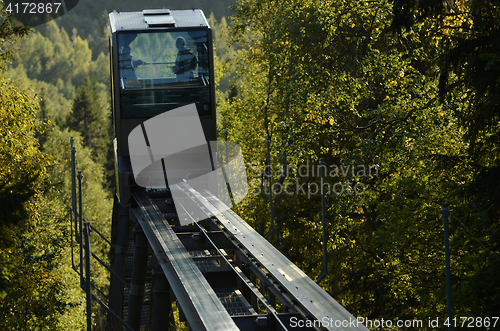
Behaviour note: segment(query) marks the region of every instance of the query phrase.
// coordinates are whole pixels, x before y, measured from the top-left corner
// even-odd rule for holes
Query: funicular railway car
[[[131,131],[145,121],[165,112],[194,103],[198,112],[206,141],[216,141],[215,94],[213,60],[212,32],[202,10],[161,10],[145,10],[141,12],[114,12],[109,15],[110,22],[109,27],[110,42],[113,114],[115,138],[114,142],[117,190],[117,195],[121,205],[125,206],[130,201],[130,188],[136,184],[132,175],[128,138]]]
[[[116,198],[113,210],[112,241],[114,248],[111,252],[111,266],[115,273],[111,280],[110,293],[110,308],[125,320],[133,324],[141,320],[141,312],[135,312],[133,318],[131,310],[141,310],[139,300],[129,293],[123,281],[134,284],[132,272],[133,246],[138,244],[128,214],[132,200],[131,193],[135,190],[143,190],[145,185],[138,186],[134,175],[130,156],[129,135],[135,129],[140,128],[145,129],[144,123],[158,116],[187,105],[194,105],[199,116],[205,141],[216,141],[216,122],[212,32],[203,12],[199,9],[187,10],[154,9],[137,12],[110,12],[108,31],[109,35],[111,91],[114,133],[114,148],[116,183]],[[176,210],[162,203],[162,213],[173,215]],[[150,260],[147,255],[142,255],[142,260]],[[148,277],[152,276],[148,266]]]

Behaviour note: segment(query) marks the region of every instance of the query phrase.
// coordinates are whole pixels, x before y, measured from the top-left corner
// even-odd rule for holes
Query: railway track
[[[353,328],[353,316],[249,225],[209,192],[197,192],[185,182],[171,186],[171,190],[178,190],[192,203],[196,204],[207,216],[203,219],[191,219],[192,223],[186,226],[179,226],[179,220],[168,189],[133,192],[131,205],[127,214],[129,224],[128,228],[133,231],[133,236],[129,235],[127,253],[120,256],[129,261],[123,270],[125,279],[130,282],[130,287],[123,286],[122,302],[113,306],[120,306],[124,319],[135,330],[175,330],[172,314],[174,303],[178,307],[181,318],[191,330],[368,330],[357,322]]]

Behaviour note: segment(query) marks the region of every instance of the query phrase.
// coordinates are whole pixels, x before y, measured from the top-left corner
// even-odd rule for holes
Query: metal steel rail
[[[189,323],[192,330],[239,330],[231,317],[179,239],[158,208],[145,192],[134,192],[132,195],[140,208],[132,208],[135,215],[144,232],[159,263]]]
[[[358,320],[351,314],[288,259],[271,244],[236,214],[209,192],[204,192],[204,197],[184,182],[175,185],[194,200],[201,208],[207,212],[207,217],[217,217],[219,225],[223,227],[225,232],[233,241],[237,241],[237,246],[243,254],[249,257],[254,266],[253,271],[264,273],[272,285],[277,289],[276,293],[290,305],[306,319],[319,321],[322,326],[316,329],[335,330],[369,330],[360,323],[355,323],[354,328],[352,322]]]
[[[254,295],[258,297],[265,306],[268,311],[275,319],[275,323],[279,324],[283,329],[283,330],[288,331],[288,329],[278,317],[276,310],[272,307],[258,291],[255,287],[251,286],[248,280],[241,271],[238,271],[235,266],[233,266],[223,253],[215,244],[210,238],[207,233],[205,229],[204,229],[193,219],[200,230],[205,236],[210,243],[212,244],[213,248],[217,250],[219,254],[226,262],[235,273],[247,286],[253,293]],[[187,214],[191,217],[186,209],[182,206]]]
[[[174,227],[166,220],[165,215],[152,197],[145,192],[132,192],[133,199],[138,205],[131,210],[149,243],[189,325],[192,330],[255,330],[263,328],[267,330],[292,330],[291,320],[295,317],[313,326],[298,329],[305,330],[368,330],[352,315],[249,225],[209,192],[198,192],[186,183],[180,183],[172,186],[184,193],[192,201],[202,209],[206,215],[203,227],[200,222],[188,227]],[[201,259],[225,261],[227,266],[218,268],[217,278],[226,277],[223,273],[231,273],[240,280],[239,290],[248,287],[252,300],[260,300],[267,315],[259,315],[260,308],[245,316],[231,316],[216,292],[222,290],[212,284],[214,272],[199,268],[195,262],[198,258],[191,256],[188,250],[198,249],[196,242],[200,243],[201,237],[210,245],[202,248],[218,252],[217,256],[212,255]],[[274,297],[283,304],[284,313],[278,313],[275,309]],[[260,290],[268,291],[268,300],[257,289],[256,278],[260,278]],[[234,254],[231,258],[226,252],[228,248]],[[243,267],[247,270],[246,274],[242,271]],[[206,230],[207,225],[212,231]]]

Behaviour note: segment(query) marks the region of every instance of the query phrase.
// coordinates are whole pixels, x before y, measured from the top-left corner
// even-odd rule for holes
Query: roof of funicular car
[[[157,15],[153,14],[156,10],[152,10],[140,12],[113,12],[109,14],[111,34],[118,31],[150,30],[165,29],[166,25],[156,25],[148,24],[147,20],[151,18],[157,18],[161,20],[162,17],[171,17],[174,22],[173,26],[169,24],[167,28],[205,27],[210,27],[202,10],[198,9],[191,9],[193,10],[157,10]],[[166,11],[170,14],[165,14]]]

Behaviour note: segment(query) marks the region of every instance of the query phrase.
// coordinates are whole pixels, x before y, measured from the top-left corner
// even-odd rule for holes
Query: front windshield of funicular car
[[[206,108],[210,103],[208,37],[207,29],[197,29],[195,30],[176,30],[133,33],[125,32],[118,34],[118,56],[120,96],[122,117],[150,117],[181,106],[195,102],[197,107]]]

